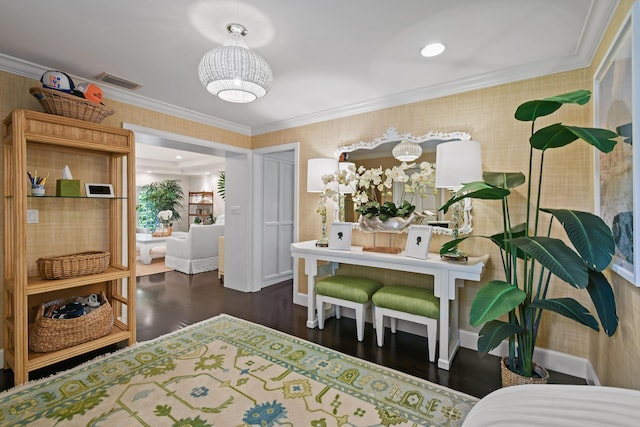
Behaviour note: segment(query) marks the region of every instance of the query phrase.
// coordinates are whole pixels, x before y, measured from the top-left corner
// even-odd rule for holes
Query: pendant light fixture
[[[233,23],[226,26],[229,36],[228,40],[221,46],[207,52],[200,61],[198,69],[200,81],[207,89],[211,93],[226,101],[238,103],[244,103],[251,102],[265,95],[271,89],[273,75],[268,63],[260,56],[249,50],[244,40],[247,30],[243,25]]]
[[[403,140],[393,148],[392,153],[393,157],[402,162],[408,162],[413,161],[420,157],[422,153],[422,148],[419,144],[405,140]]]

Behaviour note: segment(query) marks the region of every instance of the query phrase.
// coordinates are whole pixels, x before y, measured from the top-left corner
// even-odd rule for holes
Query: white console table
[[[485,265],[489,257],[487,254],[481,257],[469,257],[469,261],[447,261],[441,260],[439,255],[430,253],[426,260],[407,257],[403,253],[397,254],[391,254],[363,251],[361,247],[353,246],[349,251],[341,250],[331,250],[325,247],[315,247],[315,240],[290,244],[293,259],[304,259],[305,273],[308,278],[308,298],[307,306],[308,312],[307,327],[314,329],[317,325],[315,298],[315,280],[318,273],[318,261],[324,261],[332,263],[332,271],[336,270],[339,264],[347,264],[418,273],[434,276],[434,293],[440,300],[439,341],[439,350],[438,367],[448,370],[459,346],[458,311],[457,288],[464,286],[464,280],[479,281]]]

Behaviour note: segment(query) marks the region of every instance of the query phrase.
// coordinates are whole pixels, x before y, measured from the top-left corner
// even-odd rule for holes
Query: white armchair
[[[195,274],[208,271],[216,270],[218,267],[218,237],[224,235],[224,225],[212,224],[214,225],[202,225],[192,224],[189,230],[187,237],[183,239],[170,237],[166,241],[166,248],[165,265],[178,271],[188,274]]]

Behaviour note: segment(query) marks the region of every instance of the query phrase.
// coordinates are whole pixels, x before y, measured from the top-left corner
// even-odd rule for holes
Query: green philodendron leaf
[[[581,139],[593,146],[604,153],[610,153],[618,142],[614,139],[618,137],[617,133],[607,129],[597,128],[578,127],[572,126],[565,126]]]
[[[601,271],[608,267],[612,259],[615,252],[615,244],[612,232],[603,220],[598,216],[588,212],[577,211],[564,209],[540,209],[543,211],[551,214],[560,221],[566,232],[571,242],[588,267],[597,271]]]
[[[483,180],[487,183],[496,187],[505,188],[511,189],[523,184],[526,180],[525,175],[521,172],[483,172]]]
[[[528,101],[520,105],[517,109],[514,116],[518,121],[534,121],[536,118],[546,116],[558,110],[562,105],[561,103],[552,101],[536,100]]]
[[[443,244],[440,249],[440,254],[443,255],[449,252],[454,250],[458,245],[460,243],[470,237],[480,237],[478,236],[466,236],[459,238],[450,240]]]
[[[514,245],[522,250],[528,255],[535,259],[552,273],[572,286],[581,289],[586,288],[588,281],[588,270],[581,258],[560,239],[545,237],[521,237],[510,240]]]
[[[500,200],[509,195],[510,191],[506,189],[493,186],[483,181],[478,181],[466,184],[458,191],[455,192],[453,197],[438,209],[447,213],[450,206],[457,202],[466,198],[484,199],[493,200]]]
[[[580,323],[593,329],[599,332],[599,326],[596,320],[586,307],[583,306],[575,300],[571,298],[558,298],[556,299],[550,299],[538,300],[530,304],[529,308],[543,309],[556,312],[556,313]]]
[[[493,242],[503,250],[508,250],[507,246],[505,243],[505,239],[508,239],[526,236],[526,223],[521,223],[511,228],[510,235],[505,236],[504,232],[497,233],[490,237]],[[516,256],[521,259],[525,259],[526,255],[521,249],[516,248]]]
[[[540,150],[544,150],[552,148],[558,148],[569,144],[578,139],[581,139],[605,153],[612,151],[617,142],[615,139],[618,135],[614,132],[609,130],[596,128],[588,128],[571,126],[567,126],[557,123],[538,130],[530,137],[530,143],[532,147]]]
[[[587,90],[577,90],[568,93],[546,98],[542,100],[536,100],[525,102],[518,107],[515,114],[515,118],[520,121],[534,121],[536,118],[545,116],[554,112],[560,108],[562,104],[573,103],[583,105],[590,101],[591,92]]]
[[[477,343],[479,353],[480,352],[487,353],[501,344],[506,339],[523,331],[519,325],[513,323],[509,323],[497,320],[493,320],[485,324],[480,331]]]
[[[478,326],[488,321],[496,319],[512,310],[525,300],[527,294],[517,287],[505,281],[493,280],[484,285],[478,292],[473,301],[470,312],[470,322],[472,326]]]
[[[614,293],[609,283],[604,275],[600,272],[589,270],[589,282],[587,289],[600,320],[600,324],[608,336],[612,336],[618,328],[618,317],[617,313]]]

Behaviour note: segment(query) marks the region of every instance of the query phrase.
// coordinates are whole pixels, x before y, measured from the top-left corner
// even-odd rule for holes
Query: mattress
[[[555,427],[575,426],[586,427],[636,427],[640,425],[640,390],[595,386],[545,384],[547,385],[522,385],[503,388],[493,392],[480,400],[472,409],[463,422],[463,427],[489,426],[494,427],[534,426]]]

